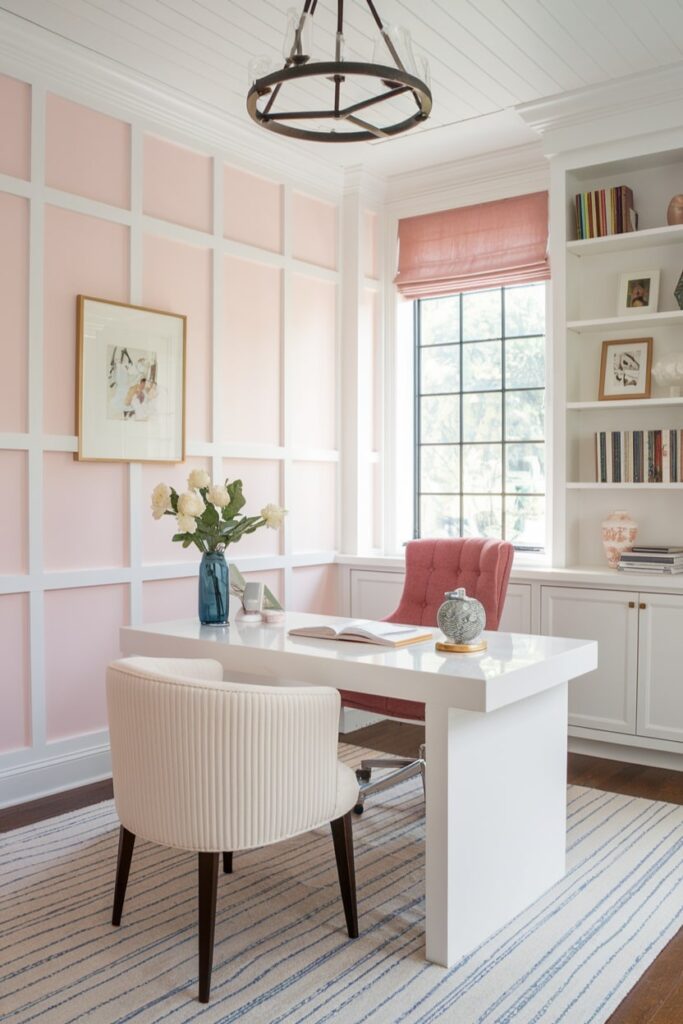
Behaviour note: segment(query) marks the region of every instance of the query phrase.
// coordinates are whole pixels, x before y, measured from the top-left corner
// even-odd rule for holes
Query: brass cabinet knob
[[[636,606],[636,605],[635,601],[630,601],[628,602],[628,606],[630,609],[634,609]]]
[[[647,606],[646,603],[641,602],[639,605],[639,607],[641,610],[645,610]]]

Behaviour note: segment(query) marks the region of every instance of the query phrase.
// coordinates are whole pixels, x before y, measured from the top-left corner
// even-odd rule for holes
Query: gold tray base
[[[440,651],[460,653],[473,653],[483,651],[487,649],[487,641],[483,640],[478,642],[461,644],[437,641],[435,645],[436,650]]]

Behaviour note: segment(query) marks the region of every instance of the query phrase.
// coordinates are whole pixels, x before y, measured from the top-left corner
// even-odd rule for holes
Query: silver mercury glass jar
[[[470,644],[478,637],[484,628],[486,619],[485,610],[483,606],[477,599],[468,597],[463,587],[444,594],[445,600],[438,610],[436,621],[450,644]]]

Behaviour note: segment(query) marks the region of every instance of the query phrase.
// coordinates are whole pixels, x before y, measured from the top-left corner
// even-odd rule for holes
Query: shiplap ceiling
[[[397,139],[333,146],[301,142],[337,165],[364,165],[375,172],[390,173],[528,141],[533,136],[512,111],[516,104],[592,85],[683,60],[683,0],[375,0],[384,21],[410,28],[416,51],[429,59],[435,108],[424,127]],[[293,0],[0,0],[0,8],[115,63],[135,77],[150,80],[163,91],[246,123],[247,70],[250,59],[264,55],[280,62],[287,11]],[[345,0],[346,58],[370,60],[375,30],[364,0]],[[315,22],[317,51],[332,54],[336,12],[336,0],[318,0]],[[308,86],[291,86],[290,98],[310,107],[312,97]]]

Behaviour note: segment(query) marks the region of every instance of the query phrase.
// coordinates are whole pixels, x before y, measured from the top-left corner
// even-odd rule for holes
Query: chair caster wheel
[[[364,809],[364,805],[359,803],[354,806],[353,810],[356,815],[360,815],[363,813]]]
[[[371,781],[371,770],[369,769],[358,768],[355,771],[356,778],[359,783],[367,783]]]

